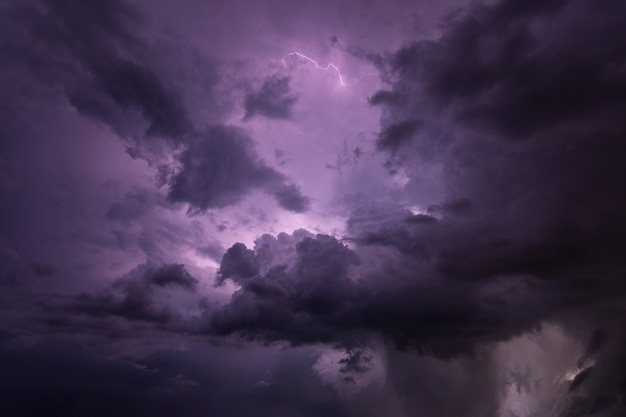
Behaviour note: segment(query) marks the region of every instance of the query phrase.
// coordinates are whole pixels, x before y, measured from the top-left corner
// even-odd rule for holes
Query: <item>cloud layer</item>
[[[0,11],[0,175],[0,415],[154,415],[391,416],[621,416],[626,408],[625,338],[626,176],[626,39],[622,35],[626,9],[622,2],[505,0],[473,3],[321,2],[313,9],[280,0],[236,5],[172,6],[117,0],[97,5],[73,0],[47,0],[43,2],[9,1]],[[315,66],[283,67],[278,59],[296,48],[349,74],[369,74],[348,87]],[[373,132],[372,114],[381,118]],[[373,65],[379,77],[366,72]]]

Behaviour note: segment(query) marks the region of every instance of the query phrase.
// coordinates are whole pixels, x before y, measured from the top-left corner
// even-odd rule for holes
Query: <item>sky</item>
[[[471,417],[618,417],[626,414],[626,41],[623,35],[626,3],[618,0],[383,0],[205,0],[108,0],[4,0],[0,8],[0,416],[66,416]]]

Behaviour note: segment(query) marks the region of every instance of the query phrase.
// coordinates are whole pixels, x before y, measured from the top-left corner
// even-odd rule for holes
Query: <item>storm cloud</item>
[[[146,42],[136,27],[146,23],[140,11],[123,1],[116,1],[104,7],[94,7],[70,0],[50,0],[38,7],[30,3],[8,5],[10,14],[14,21],[10,23],[3,54],[17,59],[6,71],[19,71],[21,66],[44,88],[59,89],[72,106],[80,113],[107,125],[124,141],[131,157],[144,159],[156,168],[158,181],[169,185],[169,196],[172,201],[189,203],[192,211],[223,207],[240,201],[252,190],[262,188],[274,195],[279,206],[287,210],[301,212],[307,209],[308,200],[294,183],[267,165],[255,154],[253,142],[243,130],[228,125],[220,119],[216,97],[207,93],[204,105],[215,108],[218,116],[208,120],[195,120],[187,107],[171,64],[158,57],[158,46]],[[296,98],[289,94],[288,78],[268,78],[258,96],[249,96],[252,104],[246,106],[248,112],[284,117]],[[192,80],[209,85],[209,92],[219,81],[215,64],[208,59],[202,62],[205,75],[203,80]],[[10,41],[18,35],[20,24],[33,28],[18,45]],[[181,171],[172,167],[168,155],[180,153]],[[179,76],[194,77],[175,68]],[[163,41],[163,47],[172,48]]]
[[[545,320],[560,320],[561,312],[588,308],[595,304],[623,300],[626,289],[623,283],[626,227],[623,195],[626,128],[622,116],[625,103],[622,43],[617,34],[626,9],[613,3],[597,5],[582,1],[522,4],[517,1],[475,6],[445,22],[441,39],[416,42],[392,54],[388,64],[396,78],[388,90],[377,93],[368,102],[383,107],[382,131],[376,144],[408,178],[403,196],[411,205],[424,207],[422,214],[406,211],[401,222],[394,212],[380,212],[376,221],[352,219],[346,241],[357,245],[351,249],[325,235],[300,242],[292,266],[283,265],[237,282],[242,286],[230,305],[216,312],[211,322],[218,333],[239,333],[251,339],[286,340],[296,344],[320,342],[346,343],[372,332],[391,338],[398,346],[449,358],[475,351],[477,347],[508,340],[533,329]],[[620,385],[615,382],[608,397],[574,398],[563,415],[618,412]],[[447,199],[440,201],[426,200],[420,176],[436,169]],[[328,246],[318,271],[298,269],[309,254],[298,249],[313,243]],[[572,381],[571,396],[599,371],[585,367]],[[352,264],[373,257],[378,259],[372,269]],[[606,15],[607,19],[586,19]]]
[[[626,122],[626,38],[622,36],[626,7],[619,1],[574,0],[406,3],[400,0],[360,3],[267,1],[232,4],[182,2],[179,7],[142,1],[93,4],[74,0],[10,1],[0,8],[0,288],[0,415],[162,415],[383,416],[616,417],[625,414],[626,220]],[[286,53],[303,57],[296,65],[281,65]]]
[[[248,93],[245,98],[244,106],[246,113],[243,120],[248,119],[258,115],[273,119],[290,119],[293,105],[297,102],[297,96],[292,93],[289,86],[289,77],[283,77],[273,76],[265,79],[261,88],[257,91],[253,91]]]

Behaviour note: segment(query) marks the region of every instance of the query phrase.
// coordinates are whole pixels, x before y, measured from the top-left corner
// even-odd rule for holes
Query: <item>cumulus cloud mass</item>
[[[623,34],[626,4],[617,0],[371,1],[301,1],[269,0],[228,3],[185,0],[176,5],[147,1],[9,0],[0,6],[0,277],[0,416],[230,416],[618,417],[626,414],[626,40]]]

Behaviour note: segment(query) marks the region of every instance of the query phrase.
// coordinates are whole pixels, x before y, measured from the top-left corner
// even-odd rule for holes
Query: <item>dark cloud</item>
[[[148,137],[153,136],[158,136],[177,141],[192,129],[192,127],[181,100],[171,87],[165,85],[163,79],[158,77],[155,72],[146,66],[141,66],[135,63],[122,61],[111,63],[107,62],[104,68],[98,68],[94,70],[97,85],[104,89],[113,101],[123,109],[134,106],[140,109],[145,118],[149,121],[149,126],[145,133]],[[89,108],[89,100],[81,102],[80,93],[70,94],[70,100],[80,111],[97,116],[97,108]]]
[[[182,288],[193,291],[198,281],[190,275],[182,264],[173,264],[171,265],[166,265],[155,270],[149,271],[146,275],[151,284],[158,286],[179,286]]]
[[[158,349],[145,354],[113,358],[105,345],[96,343],[79,343],[70,339],[57,338],[20,349],[0,348],[3,370],[0,376],[0,392],[2,396],[0,411],[3,415],[39,416],[43,414],[54,416],[130,416],[145,413],[155,416],[177,415],[187,417],[209,413],[224,414],[235,417],[243,417],[255,414],[282,416],[298,415],[308,417],[323,415],[334,417],[346,417],[353,414],[348,414],[338,395],[320,381],[311,369],[315,358],[307,350],[286,352],[278,358],[272,350],[243,350],[239,352],[202,345],[191,345],[184,350],[174,349]],[[259,381],[267,382],[260,386]]]
[[[149,43],[141,32],[146,24],[145,19],[135,6],[116,0],[105,7],[89,5],[71,0],[48,0],[38,7],[28,3],[14,3],[9,8],[14,20],[9,27],[2,52],[12,64],[6,70],[10,77],[24,78],[24,83],[39,91],[38,101],[44,100],[43,94],[62,95],[81,114],[108,125],[125,143],[130,157],[146,159],[156,171],[158,184],[170,184],[170,201],[190,203],[192,211],[204,211],[211,208],[220,208],[239,202],[251,191],[262,189],[275,196],[279,205],[287,210],[302,212],[308,208],[308,200],[292,182],[260,160],[252,148],[253,142],[244,132],[221,124],[226,97],[218,99],[214,90],[219,81],[215,62],[189,53],[185,56],[174,42],[159,39]],[[288,78],[269,77],[259,92],[249,94],[246,104],[249,114],[277,118],[286,117],[297,97],[289,92]],[[133,210],[138,214],[143,200],[138,196],[135,206],[112,205],[106,215],[113,220],[127,221]],[[199,119],[194,108],[198,103],[186,101],[187,95],[202,101],[202,105],[214,111],[215,115]],[[181,170],[176,170],[171,161],[172,153],[180,153]],[[206,97],[196,97],[198,88],[205,92]],[[22,98],[7,96],[7,102]],[[24,33],[20,26],[33,28]],[[198,66],[204,76],[195,73]],[[205,128],[201,127],[207,123],[214,123]],[[185,82],[194,83],[192,89]],[[180,59],[181,64],[171,63]]]
[[[606,344],[607,340],[607,336],[605,331],[598,329],[593,331],[583,354],[579,359],[577,363],[578,368],[583,369],[588,363],[590,358],[591,358],[601,350]]]
[[[372,358],[365,352],[361,349],[357,348],[352,348],[347,350],[347,356],[339,360],[339,364],[341,364],[339,371],[342,373],[363,373],[371,370],[371,366]],[[354,379],[350,382],[354,383]]]
[[[114,283],[112,287],[121,289],[125,291],[138,287],[142,287],[148,291],[152,291],[152,287],[168,287],[172,288],[176,287],[193,292],[198,282],[199,281],[190,275],[183,264],[167,264],[156,267],[148,264],[144,264],[137,267]]]
[[[250,278],[258,274],[260,269],[260,266],[254,252],[241,243],[237,243],[228,249],[222,258],[220,268],[218,272],[218,284],[222,284],[225,280],[229,278],[239,282],[241,279]]]
[[[608,117],[606,129],[625,128],[618,115],[625,109],[626,89],[623,71],[618,69],[623,63],[624,44],[619,35],[620,22],[626,12],[622,6],[611,2],[600,5],[586,1],[567,2],[559,1],[526,3],[514,1],[503,1],[491,6],[480,5],[446,23],[441,39],[434,41],[419,41],[397,52],[391,63],[393,70],[403,78],[391,92],[378,93],[373,103],[390,104],[383,97],[392,97],[404,91],[419,91],[420,100],[432,106],[449,109],[457,120],[469,126],[489,129],[505,136],[523,139],[550,128],[567,123],[587,126]]]
[[[271,190],[272,195],[274,196],[281,207],[292,212],[301,213],[307,211],[309,207],[309,198],[303,195],[299,187],[294,184],[281,184],[281,185]]]
[[[422,123],[420,120],[411,120],[393,124],[386,128],[379,136],[377,143],[378,149],[395,151],[402,145],[407,142],[409,142],[419,129]]]
[[[212,208],[219,208],[238,202],[248,193],[253,190],[264,190],[275,196],[280,206],[292,211],[300,212],[305,210],[307,201],[296,186],[290,184],[284,176],[265,164],[257,155],[252,141],[243,130],[234,127],[217,125],[209,127],[197,137],[180,156],[181,169],[170,179],[169,199],[174,202],[189,202],[192,210],[205,211]]]
[[[368,98],[368,103],[371,105],[388,105],[401,104],[407,101],[407,97],[403,95],[389,91],[383,90],[379,90],[372,96]]]
[[[408,216],[405,220],[407,223],[414,224],[429,224],[433,223],[437,221],[437,218],[429,215],[421,214],[415,214],[417,215],[412,215]]]
[[[539,14],[544,14],[548,15],[555,12],[567,2],[563,0],[558,0],[538,1],[534,0],[528,1],[510,0],[497,3],[493,8],[495,20],[507,22],[526,18],[530,15]]]
[[[257,91],[250,92],[246,95],[244,103],[245,113],[244,120],[257,116],[261,116],[273,119],[287,119],[291,118],[292,108],[297,101],[298,96],[291,92],[289,85],[290,78],[273,75],[266,78],[261,88]]]
[[[197,415],[207,413],[234,416],[259,415],[500,415],[510,403],[509,391],[532,403],[560,417],[625,415],[626,391],[624,320],[626,236],[625,164],[626,44],[622,35],[626,10],[621,2],[507,0],[477,4],[449,16],[440,26],[441,38],[416,41],[389,55],[370,55],[384,74],[386,87],[368,99],[382,110],[381,127],[372,145],[387,157],[396,182],[384,193],[373,187],[363,196],[345,200],[349,217],[342,238],[304,231],[259,236],[250,249],[240,242],[225,250],[210,237],[190,239],[179,226],[143,226],[152,209],[188,204],[190,213],[203,213],[237,203],[256,192],[266,193],[286,210],[303,213],[310,203],[296,184],[261,159],[246,131],[225,125],[218,114],[203,119],[181,86],[190,80],[174,71],[176,56],[151,37],[140,13],[119,0],[105,6],[70,0],[49,0],[43,3],[12,2],[1,22],[3,69],[2,101],[69,103],[81,114],[107,125],[126,142],[131,156],[148,160],[167,196],[136,189],[119,201],[93,204],[116,230],[105,238],[80,241],[93,252],[106,245],[126,253],[139,246],[147,262],[101,290],[49,291],[50,282],[66,278],[51,245],[31,256],[0,245],[0,331],[0,412],[18,415]],[[312,373],[317,358],[302,350],[286,359],[223,360],[205,340],[222,344],[227,340],[328,346],[347,352],[334,363],[340,384],[363,404],[385,405],[348,412],[349,394],[342,398]],[[271,76],[243,99],[247,118],[288,119],[298,97],[289,89],[289,78]],[[221,261],[215,282],[236,284],[209,289],[218,293],[237,288],[218,302],[204,297],[197,273],[176,261],[156,262],[170,254],[164,244],[188,239],[186,250]],[[3,116],[0,134],[30,116],[28,109]],[[207,74],[208,87],[219,82],[214,62],[199,60],[196,70]],[[83,225],[61,221],[61,239],[70,239]],[[383,388],[361,386],[363,378],[380,370]],[[558,355],[537,358],[550,344],[558,345]],[[88,278],[94,269],[81,257],[81,273]],[[74,342],[55,347],[52,340],[63,335]],[[56,224],[60,220],[51,214],[36,224]],[[169,345],[184,346],[187,352],[164,351]],[[507,369],[508,355],[521,364]],[[25,232],[21,246],[36,240]],[[159,345],[158,352],[144,353],[150,344]],[[118,269],[123,262],[113,258],[106,261]],[[226,92],[212,101],[232,100]],[[209,99],[207,114],[218,106]],[[266,347],[255,345],[253,356]]]
[[[179,137],[190,130],[191,124],[179,96],[160,73],[156,72],[146,54],[148,47],[132,28],[143,23],[142,15],[132,5],[120,0],[113,1],[105,6],[89,5],[71,0],[49,0],[39,7],[24,5],[15,7],[14,18],[33,28],[22,44],[24,65],[44,82],[52,82],[61,86],[72,104],[79,112],[109,125],[122,137],[130,140],[137,129],[130,110],[137,110],[148,124],[143,134],[150,136],[158,136],[177,141]]]
[[[414,239],[408,231],[399,228],[376,232],[368,232],[355,239],[350,239],[362,245],[369,246],[371,245],[392,247],[405,254],[425,260],[430,260],[431,256],[427,247],[422,243]]]
[[[261,236],[254,241],[254,246],[253,251],[256,260],[262,273],[266,272],[277,265],[281,265],[292,266],[296,258],[296,244],[305,238],[313,238],[315,235],[304,229],[297,229],[292,234],[280,233],[276,236],[265,234]]]
[[[625,295],[623,272],[624,201],[621,189],[626,178],[622,159],[626,129],[618,115],[625,101],[620,98],[621,73],[615,70],[615,43],[594,55],[593,47],[587,48],[590,66],[608,76],[606,82],[617,87],[610,101],[601,93],[607,88],[597,76],[583,75],[580,79],[598,88],[598,97],[587,96],[582,84],[581,96],[572,97],[574,85],[561,89],[558,79],[568,84],[569,70],[578,71],[578,61],[572,57],[575,36],[567,37],[582,10],[602,15],[609,9],[586,2],[504,3],[478,6],[447,21],[440,40],[418,42],[396,53],[390,63],[398,78],[388,92],[369,100],[384,107],[383,129],[378,141],[379,150],[395,153],[403,145],[396,158],[409,179],[403,198],[427,208],[429,214],[413,215],[407,209],[360,207],[348,222],[350,249],[325,235],[299,242],[292,263],[279,262],[238,282],[242,286],[231,302],[211,315],[211,333],[234,334],[267,341],[286,340],[295,344],[318,342],[342,343],[373,331],[395,341],[396,345],[447,357],[473,352],[478,346],[506,340],[532,329],[566,309],[577,309]],[[443,201],[426,201],[419,193],[423,172],[438,172],[445,194]],[[316,244],[325,261],[308,263],[305,247]],[[472,119],[468,115],[486,103],[494,106]],[[257,260],[261,251],[256,247],[247,257]],[[508,136],[527,139],[521,142],[501,140]],[[553,24],[554,38],[543,37]],[[404,104],[390,97],[406,96]],[[594,19],[584,33],[597,27]],[[610,19],[614,31],[618,21]]]
[[[260,275],[256,269],[244,278],[233,278],[242,287],[229,304],[210,312],[210,332],[219,335],[238,334],[248,338],[268,341],[285,340],[294,344],[327,342],[347,345],[354,344],[372,332],[380,334],[394,341],[398,347],[420,349],[429,345],[429,351],[436,355],[447,356],[470,352],[476,344],[505,339],[533,327],[539,320],[563,302],[543,284],[530,277],[512,284],[502,283],[494,284],[497,290],[492,300],[485,299],[488,285],[452,285],[444,279],[429,280],[427,274],[432,274],[425,265],[414,264],[415,272],[383,268],[385,255],[379,251],[363,252],[363,258],[377,253],[378,270],[368,272],[366,264],[361,268],[357,254],[330,236],[318,235],[314,238],[305,237],[295,245],[295,257],[290,264],[279,262]],[[244,249],[247,259],[257,259],[263,250],[259,244],[254,252],[239,246],[231,248],[234,253]],[[505,300],[508,285],[516,294],[515,299]],[[551,308],[544,304],[547,296],[554,303]],[[521,311],[517,308],[532,300],[532,304]],[[533,293],[534,288],[543,288],[543,294]],[[231,257],[225,257],[223,265],[229,265]],[[392,272],[400,276],[383,278]],[[413,252],[406,250],[407,254],[413,258]]]
[[[574,391],[581,385],[590,377],[593,372],[593,367],[590,367],[583,370],[574,377],[570,384],[569,389],[570,392]]]
[[[451,214],[460,214],[468,211],[472,209],[472,204],[470,200],[466,198],[463,198],[439,204],[432,205],[427,208],[428,213],[438,213],[436,212]]]
[[[442,347],[435,340],[446,337],[445,351],[455,345],[468,347],[501,337],[507,339],[548,319],[570,330],[587,348],[578,361],[577,373],[566,386],[553,413],[560,416],[598,415],[610,416],[623,414],[623,371],[612,368],[624,360],[616,351],[624,347],[621,336],[608,343],[607,333],[596,331],[588,344],[585,339],[597,328],[607,325],[615,329],[623,326],[623,319],[601,313],[607,304],[620,311],[626,289],[623,282],[626,222],[623,214],[626,206],[621,190],[626,177],[623,158],[626,135],[623,113],[626,105],[623,38],[618,35],[626,9],[617,3],[500,1],[490,5],[480,4],[450,16],[442,25],[440,39],[415,42],[394,53],[389,63],[392,75],[389,88],[374,95],[369,102],[383,107],[382,132],[397,128],[399,120],[423,120],[419,131],[403,136],[401,153],[392,147],[379,146],[379,150],[393,155],[393,169],[408,176],[403,196],[412,205],[423,207],[432,218],[412,214],[399,223],[397,213],[381,211],[373,222],[359,221],[363,214],[354,212],[349,240],[380,255],[407,261],[403,266],[382,264],[387,274],[404,272],[415,281],[446,282],[430,288],[432,299],[450,300],[446,309],[430,313],[431,323],[449,329],[427,337],[434,354]],[[441,183],[443,192],[433,202],[428,184]],[[472,291],[462,296],[447,292],[470,284]],[[588,323],[586,335],[573,330],[582,319]],[[456,314],[461,313],[468,321],[456,328]],[[405,290],[422,303],[417,287]],[[482,293],[482,302],[474,303],[472,292]],[[419,334],[419,329],[404,329],[405,334]],[[457,334],[454,342],[443,335]],[[405,317],[415,317],[407,307]]]
[[[89,317],[97,319],[112,317],[118,317],[125,320],[152,323],[158,325],[167,323],[175,319],[175,314],[171,311],[155,304],[145,289],[139,286],[132,286],[124,289],[122,295],[107,291],[99,294],[85,293],[56,300],[58,306],[45,301],[43,306],[44,310],[51,312],[56,309],[61,312],[62,321],[66,314]],[[69,326],[69,322],[65,324],[60,321],[56,323]],[[55,324],[51,320],[50,324]]]
[[[295,260],[291,260],[292,266],[288,268],[288,264],[276,263],[262,275],[257,275],[235,280],[242,286],[242,290],[235,295],[231,303],[216,311],[211,312],[210,332],[217,334],[241,333],[255,339],[260,336],[268,340],[288,340],[297,344],[307,342],[334,341],[333,328],[326,322],[333,322],[333,316],[341,314],[340,300],[347,300],[352,289],[352,284],[346,275],[350,265],[358,262],[356,255],[333,237],[318,234],[315,238],[305,237],[299,241],[292,243],[296,256]],[[267,253],[272,248],[260,246],[257,251],[252,252],[243,247],[236,246],[233,251],[245,250],[246,258],[265,256],[271,259]],[[231,258],[225,256],[224,260],[230,262]]]
[[[568,385],[567,394],[564,399],[557,404],[556,410],[559,416],[568,417],[591,415],[608,416],[616,416],[624,413],[626,394],[626,374],[624,366],[626,359],[624,352],[625,340],[623,331],[604,331],[593,331],[587,341],[587,346],[577,364],[577,368]],[[614,314],[623,311],[624,306],[623,298],[616,302],[610,302],[594,311],[591,315],[582,320],[574,320],[573,326],[581,325],[585,327],[601,324],[612,326],[621,326],[623,322],[610,317]]]
[[[50,294],[45,297],[38,297],[36,302],[38,319],[37,320],[59,333],[80,331],[89,334],[95,332],[118,334],[124,334],[128,331],[127,323],[134,323],[145,326],[146,331],[152,328],[177,332],[184,328],[182,317],[172,292],[178,289],[194,294],[198,281],[188,273],[183,265],[176,264],[157,266],[142,265],[116,281],[108,288],[75,294]]]
[[[127,108],[137,107],[149,122],[149,126],[145,133],[148,136],[159,136],[177,140],[182,136],[190,131],[191,125],[179,100],[173,92],[167,90],[158,77],[150,69],[129,61],[118,59],[114,61],[105,60],[102,64],[96,62],[92,67],[93,86],[71,92],[69,98],[72,104],[82,113],[115,126],[121,117],[119,107],[123,113]]]
[[[437,272],[458,279],[491,278],[508,274],[532,274],[537,277],[566,280],[567,292],[583,284],[585,271],[602,271],[596,279],[619,287],[623,241],[615,230],[626,230],[621,189],[626,173],[617,154],[623,154],[626,128],[620,115],[626,99],[621,93],[626,74],[614,70],[625,42],[609,36],[617,31],[618,23],[613,14],[625,15],[626,10],[588,2],[525,3],[505,1],[490,5],[479,5],[451,18],[444,26],[440,40],[417,42],[395,53],[390,64],[398,77],[389,94],[416,92],[404,106],[381,100],[387,114],[382,120],[388,132],[398,128],[397,120],[411,115],[425,121],[421,133],[406,140],[403,154],[396,156],[408,174],[407,198],[420,202],[425,167],[444,167],[441,176],[449,201],[424,204],[432,215],[444,217],[431,227],[408,230],[400,226],[389,229],[380,224],[376,230],[352,231],[361,243],[389,246],[417,258],[430,259]],[[526,140],[521,144],[501,140],[510,137]],[[585,47],[587,41],[606,46],[602,48]],[[603,19],[584,19],[583,15],[607,16]],[[589,35],[583,40],[578,33]]]

